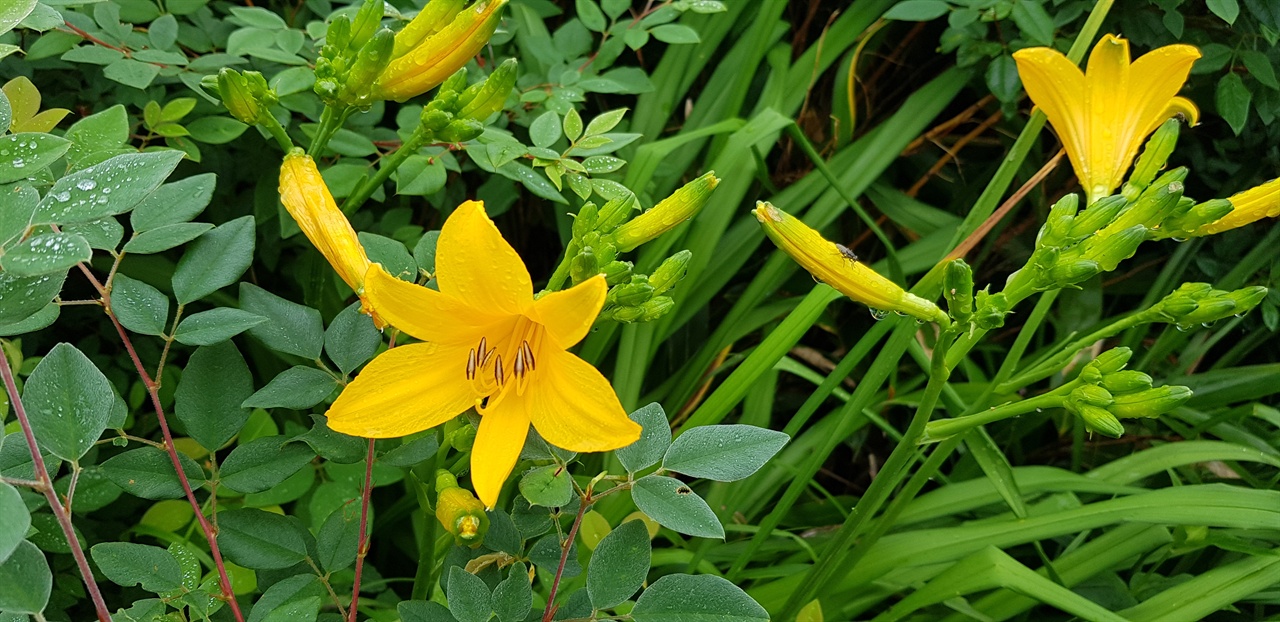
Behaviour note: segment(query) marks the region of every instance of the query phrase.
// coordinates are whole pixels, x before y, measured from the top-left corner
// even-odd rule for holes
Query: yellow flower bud
[[[373,84],[373,97],[402,101],[420,94],[438,85],[464,65],[481,50],[495,31],[500,20],[499,10],[509,0],[480,0],[474,4],[456,13],[444,27],[435,30],[435,25],[443,21],[442,16],[448,16],[452,6],[449,2],[432,2],[396,38],[391,60]]]
[[[767,234],[776,245],[820,281],[829,285],[850,298],[878,310],[899,312],[921,319],[945,324],[949,322],[947,316],[933,303],[910,293],[847,254],[843,248],[825,239],[817,232],[799,220],[766,202],[759,202],[754,212]]]
[[[627,252],[667,232],[693,216],[705,205],[719,181],[712,170],[682,187],[651,209],[618,227],[613,234],[615,243],[619,251]]]
[[[1264,184],[1234,195],[1229,199],[1234,209],[1223,217],[1196,230],[1193,235],[1200,236],[1213,234],[1240,227],[1267,217],[1273,218],[1280,215],[1280,179],[1274,179]]]
[[[489,519],[482,504],[471,491],[459,487],[453,475],[444,469],[437,471],[437,486],[436,517],[445,530],[454,536],[456,545],[474,548],[480,546],[489,526]]]

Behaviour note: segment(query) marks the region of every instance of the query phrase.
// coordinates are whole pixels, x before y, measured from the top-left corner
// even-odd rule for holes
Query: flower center
[[[469,351],[465,369],[466,377],[479,397],[476,400],[476,410],[482,414],[493,407],[513,391],[518,395],[523,395],[531,381],[537,365],[535,353],[539,351],[544,330],[542,326],[522,316],[516,322],[511,333],[490,339],[488,335],[482,336],[478,344]]]

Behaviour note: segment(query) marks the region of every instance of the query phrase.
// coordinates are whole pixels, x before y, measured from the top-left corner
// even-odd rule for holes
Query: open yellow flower
[[[285,155],[280,174],[279,191],[282,203],[304,233],[332,266],[345,283],[360,296],[363,311],[371,316],[380,329],[386,324],[374,311],[364,294],[365,275],[370,269],[371,263],[353,228],[336,203],[319,172],[313,159],[298,148]]]
[[[819,233],[800,220],[766,202],[759,202],[754,212],[768,237],[818,280],[829,285],[846,296],[879,311],[893,311],[906,314],[923,320],[949,324],[949,318],[936,304],[910,293],[864,264],[847,248],[827,240]]]
[[[438,85],[462,67],[486,45],[500,22],[499,11],[509,0],[479,0],[463,10],[461,0],[431,0],[409,24],[396,35],[391,60],[376,79],[373,88],[376,98],[401,101],[420,94]]]
[[[1229,197],[1233,209],[1224,217],[1200,228],[1194,232],[1197,236],[1213,234],[1243,226],[1264,218],[1280,216],[1280,179],[1279,178]]]
[[[1168,118],[1181,114],[1193,124],[1198,120],[1198,110],[1191,101],[1177,95],[1200,53],[1194,46],[1172,45],[1154,50],[1131,63],[1128,40],[1107,34],[1093,47],[1085,73],[1058,51],[1045,47],[1026,48],[1013,54],[1024,88],[1037,107],[1044,112],[1062,142],[1090,203],[1109,194],[1119,186],[1145,138]]]
[[[436,426],[474,407],[482,418],[472,450],[471,473],[474,490],[487,507],[493,506],[524,445],[530,424],[551,444],[575,452],[599,452],[625,447],[639,438],[640,427],[628,418],[608,381],[594,367],[567,351],[587,334],[603,305],[608,288],[600,275],[569,289],[534,298],[531,278],[522,261],[486,215],[482,203],[471,201],[462,204],[447,220],[438,239],[436,269],[439,292],[394,278],[375,264],[365,278],[365,296],[383,318],[424,343],[396,347],[376,357],[343,392],[328,411],[328,426],[341,433],[370,438],[398,437]]]

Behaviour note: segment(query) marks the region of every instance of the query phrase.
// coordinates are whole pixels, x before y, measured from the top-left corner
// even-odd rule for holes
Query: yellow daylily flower
[[[1193,125],[1198,121],[1198,110],[1191,100],[1177,96],[1200,52],[1191,45],[1170,45],[1152,51],[1131,63],[1128,40],[1106,34],[1092,50],[1085,73],[1062,54],[1048,47],[1025,48],[1013,54],[1024,88],[1037,107],[1044,112],[1062,142],[1090,203],[1109,194],[1119,186],[1145,138],[1169,118],[1181,114]]]
[[[499,24],[499,11],[509,0],[479,0],[463,10],[461,0],[432,0],[420,12],[418,16],[396,35],[391,59],[374,82],[373,89],[376,98],[402,101],[423,93],[438,85],[462,67],[486,45]]]
[[[285,156],[280,173],[279,191],[282,203],[306,236],[317,248],[347,285],[361,298],[363,312],[370,315],[380,329],[386,324],[373,309],[364,294],[366,273],[370,270],[371,263],[353,228],[336,203],[319,172],[313,159],[298,147]]]
[[[829,241],[800,220],[766,202],[758,202],[754,213],[769,238],[818,280],[831,286],[841,293],[876,310],[900,312],[927,321],[949,324],[949,318],[936,304],[910,293],[864,264],[846,247]]]
[[[1276,179],[1264,184],[1228,197],[1233,209],[1224,217],[1196,230],[1195,235],[1199,236],[1213,234],[1243,226],[1264,218],[1280,216],[1280,179]]]
[[[462,204],[447,220],[438,239],[436,269],[439,291],[396,279],[374,264],[365,277],[365,296],[382,317],[402,331],[425,342],[392,348],[371,361],[328,410],[328,426],[341,433],[370,438],[399,437],[436,426],[474,407],[482,417],[472,449],[471,476],[474,489],[485,506],[492,508],[524,445],[530,424],[551,444],[575,452],[599,452],[625,447],[639,438],[640,427],[627,416],[608,381],[594,367],[567,351],[587,334],[604,303],[608,287],[600,275],[571,288],[534,298],[531,279],[523,262],[487,216],[482,203],[471,201]]]

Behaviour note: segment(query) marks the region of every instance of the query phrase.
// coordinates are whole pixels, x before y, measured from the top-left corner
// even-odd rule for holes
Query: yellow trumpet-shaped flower
[[[373,88],[376,98],[401,101],[420,94],[440,84],[475,56],[488,42],[500,21],[499,11],[509,0],[480,0],[463,9],[460,0],[431,0],[416,18],[396,35],[391,59],[374,82]]]
[[[1154,50],[1131,63],[1128,40],[1107,34],[1093,47],[1085,73],[1058,51],[1045,47],[1025,48],[1013,54],[1024,88],[1037,107],[1044,112],[1062,142],[1090,203],[1109,194],[1119,186],[1145,138],[1169,118],[1181,113],[1194,125],[1199,112],[1191,101],[1177,95],[1200,53],[1194,46],[1173,44]]]
[[[949,319],[936,304],[908,292],[859,261],[847,248],[827,240],[800,220],[766,202],[759,202],[754,212],[766,234],[782,250],[820,281],[829,285],[848,297],[878,310],[899,312],[924,320],[947,324]]]
[[[1264,184],[1228,197],[1233,209],[1225,217],[1197,229],[1195,235],[1209,235],[1240,227],[1264,218],[1280,216],[1280,179],[1276,179]]]
[[[475,491],[486,507],[494,507],[503,484],[516,463],[531,424],[547,442],[574,452],[599,452],[625,447],[639,438],[640,427],[628,418],[608,381],[594,367],[567,351],[587,334],[603,304],[608,290],[603,276],[597,276],[567,290],[549,293],[534,300],[531,278],[522,261],[487,216],[482,203],[469,201],[460,206],[447,220],[438,239],[436,269],[439,292],[394,278],[375,265],[365,278],[365,296],[383,318],[424,343],[396,347],[376,357],[343,392],[328,411],[328,426],[341,433],[370,438],[398,437],[434,427],[474,407],[482,417],[472,449],[471,476]]]
[[[361,297],[362,311],[372,316],[379,329],[386,324],[373,310],[363,292],[366,273],[370,270],[371,263],[353,228],[336,203],[319,172],[313,159],[298,148],[285,155],[280,174],[279,191],[282,203],[306,236],[316,247],[336,271],[342,280]]]

